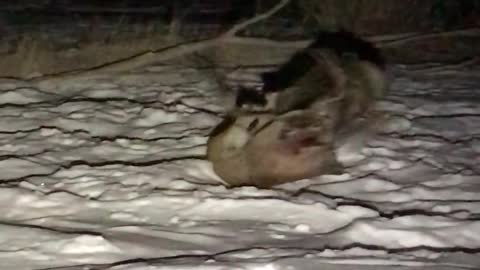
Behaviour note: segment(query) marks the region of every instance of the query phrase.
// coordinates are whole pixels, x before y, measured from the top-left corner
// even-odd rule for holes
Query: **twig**
[[[225,39],[223,43],[230,44],[241,44],[266,47],[284,48],[297,49],[301,49],[306,47],[313,41],[311,40],[286,41],[279,41],[263,38],[238,37],[230,37],[232,38]]]
[[[218,45],[229,44],[244,44],[269,47],[300,49],[307,47],[312,40],[303,40],[283,42],[271,40],[264,38],[258,38],[240,37],[236,36],[237,33],[251,25],[270,17],[286,6],[291,0],[281,0],[279,3],[267,11],[235,25],[230,29],[217,37],[200,41],[183,43],[160,49],[147,51],[131,57],[122,59],[91,68],[71,71],[58,74],[47,75],[30,79],[30,81],[37,82],[41,82],[59,79],[74,78],[102,73],[109,73],[130,70],[151,64],[157,62],[165,61],[170,59]],[[445,32],[431,33],[426,34],[410,33],[366,37],[365,39],[370,41],[376,43],[377,47],[390,47],[400,45],[408,42],[421,40],[438,37],[445,37],[461,35],[480,35],[480,28],[471,28],[469,29],[457,30]]]
[[[93,68],[83,69],[57,74],[52,74],[34,78],[29,80],[33,82],[42,82],[47,80],[64,79],[97,74],[100,72],[106,73],[117,72],[134,69],[146,65],[156,62],[164,61],[169,59],[212,46],[218,40],[214,39],[191,43],[180,44],[155,51],[148,51],[132,57],[118,60],[114,62],[107,63]]]
[[[281,0],[279,3],[272,8],[266,12],[255,16],[241,23],[234,25],[230,30],[226,31],[223,35],[224,38],[231,37],[235,36],[238,32],[248,27],[249,26],[258,22],[266,19],[270,17],[276,13],[284,7],[291,1],[289,0]]]
[[[425,67],[415,68],[410,69],[411,71],[420,72],[436,72],[454,69],[459,69],[470,66],[474,65],[480,62],[480,57],[474,57],[469,59],[461,61],[461,62],[453,64],[443,64],[436,66]]]
[[[47,75],[31,79],[30,81],[37,82],[41,82],[54,79],[63,79],[82,76],[86,76],[99,73],[100,72],[114,72],[130,70],[156,62],[164,61],[170,59],[207,48],[213,46],[218,45],[233,38],[236,33],[250,25],[266,19],[273,15],[291,1],[289,0],[281,0],[279,3],[269,10],[241,23],[235,25],[229,30],[223,34],[215,38],[194,42],[180,44],[158,50],[148,51],[126,59],[121,59],[116,61],[92,68],[79,70],[58,74]]]
[[[409,38],[421,34],[418,32],[410,32],[410,33],[390,34],[386,35],[382,35],[367,37],[365,39],[371,42],[376,43],[386,42],[393,41],[401,39]]]
[[[397,46],[408,42],[415,41],[423,40],[432,38],[441,37],[448,37],[462,35],[466,35],[479,36],[480,34],[480,28],[468,28],[470,29],[455,30],[451,31],[439,32],[435,33],[421,34],[406,37],[394,40],[391,40],[377,44],[378,47],[388,47]]]

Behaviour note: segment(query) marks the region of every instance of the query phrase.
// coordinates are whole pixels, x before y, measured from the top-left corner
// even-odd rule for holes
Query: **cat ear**
[[[209,136],[212,137],[224,132],[232,126],[235,122],[235,116],[231,114],[228,114],[223,120],[223,121],[216,126],[210,133]]]

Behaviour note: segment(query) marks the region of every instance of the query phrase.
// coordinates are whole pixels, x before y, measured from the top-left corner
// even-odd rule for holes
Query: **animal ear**
[[[221,133],[222,133],[233,125],[235,121],[236,120],[234,116],[229,114],[229,115],[226,116],[223,121],[216,126],[211,132],[209,135],[211,137],[216,136]]]

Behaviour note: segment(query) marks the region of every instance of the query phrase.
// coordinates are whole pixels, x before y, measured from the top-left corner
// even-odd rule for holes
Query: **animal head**
[[[247,153],[247,149],[250,142],[256,137],[259,132],[269,126],[274,116],[270,114],[240,113],[238,114],[231,114],[212,131],[207,143],[207,159],[212,163],[214,172],[230,186],[246,185],[251,184],[252,175],[251,173],[250,158]]]
[[[211,133],[207,145],[207,156],[209,159],[226,158],[231,157],[239,153],[252,137],[262,129],[269,125],[275,116],[273,114],[265,113],[237,112],[238,113],[228,115]]]
[[[273,113],[276,109],[276,105],[278,96],[278,92],[266,92],[250,88],[242,87],[237,91],[236,104],[236,108],[241,111],[245,113]]]

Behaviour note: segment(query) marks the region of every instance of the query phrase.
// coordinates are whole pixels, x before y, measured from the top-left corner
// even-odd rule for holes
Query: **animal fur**
[[[320,34],[318,39],[306,49],[299,52],[275,72],[263,74],[264,87],[262,93],[249,92],[258,104],[266,105],[265,113],[251,112],[247,99],[237,98],[237,110],[214,130],[209,139],[207,147],[207,157],[212,162],[215,172],[231,186],[250,185],[265,187],[325,174],[340,173],[343,166],[337,161],[336,150],[358,134],[358,129],[368,135],[375,117],[382,114],[375,111],[375,102],[384,96],[387,87],[383,61],[378,51],[370,44],[346,32],[333,33],[328,32]]]
[[[327,126],[332,126],[336,134],[345,138],[356,132],[360,126],[367,135],[375,131],[385,115],[376,108],[377,101],[383,98],[388,88],[385,72],[385,64],[379,51],[371,44],[356,37],[351,33],[343,32],[322,32],[318,37],[308,48],[297,53],[286,63],[275,72],[262,74],[264,82],[263,93],[266,97],[265,110],[279,115],[296,110],[303,110],[316,116],[317,121],[321,121]],[[248,110],[247,106],[241,107]]]
[[[298,79],[303,77],[313,68],[318,65],[317,59],[309,53],[312,50],[320,49],[330,51],[332,55],[345,58],[352,57],[359,61],[371,63],[383,71],[385,67],[385,62],[380,52],[370,43],[355,36],[353,33],[345,31],[337,31],[333,32],[327,31],[318,32],[316,39],[307,48],[296,53],[285,63],[277,70],[272,72],[262,73],[263,89],[266,92],[276,92],[281,91],[295,84]]]
[[[212,162],[214,171],[230,186],[236,186],[251,185],[266,188],[279,184],[298,180],[324,174],[341,172],[341,165],[336,161],[334,152],[330,143],[325,143],[317,139],[325,136],[318,136],[324,131],[312,128],[308,123],[306,127],[293,127],[292,123],[299,124],[294,118],[299,115],[286,115],[279,117],[273,114],[248,114],[237,116],[233,122],[227,123],[232,120],[227,120],[216,129],[215,134],[208,139],[207,158]]]

